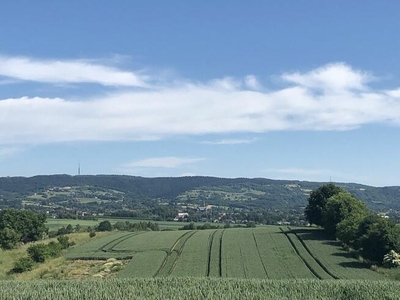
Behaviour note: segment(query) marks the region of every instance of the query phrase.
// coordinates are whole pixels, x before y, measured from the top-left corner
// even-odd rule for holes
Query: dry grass
[[[67,279],[80,280],[94,278],[112,278],[126,265],[128,261],[98,261],[74,260],[76,261],[67,260],[63,257],[59,257],[48,261],[44,264],[40,265],[35,269],[30,272],[23,273],[16,276],[15,279],[24,281],[25,280],[48,279]]]
[[[11,275],[7,273],[12,269],[15,262],[19,259],[26,256],[26,252],[27,248],[34,244],[34,243],[30,243],[21,246],[17,249],[6,251],[0,250],[0,279],[29,279],[40,278],[40,272],[44,272],[46,268],[52,269],[59,268],[63,265],[68,264],[68,263],[63,257],[52,259],[47,260],[45,264],[41,264],[37,265],[35,269],[31,271],[16,275]],[[85,243],[91,240],[88,233],[84,232],[85,233],[77,233],[69,234],[70,240],[76,243],[76,245],[80,245]],[[112,233],[113,232],[98,232],[95,238],[100,238]],[[56,237],[50,239],[42,240],[35,243],[48,243],[51,241],[57,241]]]

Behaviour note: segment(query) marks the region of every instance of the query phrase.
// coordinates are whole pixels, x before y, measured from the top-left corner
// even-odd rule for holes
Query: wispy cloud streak
[[[400,88],[389,90],[377,90],[368,85],[373,77],[367,72],[360,71],[342,63],[326,65],[306,73],[295,72],[282,75],[282,79],[287,83],[287,87],[265,91],[257,90],[249,87],[249,78],[240,79],[224,78],[210,81],[206,83],[194,83],[187,81],[179,85],[175,83],[170,86],[137,90],[119,91],[100,97],[69,100],[61,98],[27,97],[0,100],[0,144],[25,143],[45,143],[75,141],[101,141],[161,139],[181,135],[231,134],[242,133],[261,133],[269,131],[306,130],[351,130],[367,124],[379,124],[400,125]],[[109,77],[103,76],[96,77],[99,83],[110,84],[140,84],[140,79],[137,83],[130,77],[113,77],[111,72]],[[237,144],[249,142],[245,139],[222,139],[214,144]]]
[[[24,81],[28,81],[48,83],[94,83],[107,86],[119,86],[142,87],[146,86],[146,76],[132,72],[122,70],[104,65],[88,60],[42,60],[23,57],[14,57],[0,56],[0,75],[6,77]]]

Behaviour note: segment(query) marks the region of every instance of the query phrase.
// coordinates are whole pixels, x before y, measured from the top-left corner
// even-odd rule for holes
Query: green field
[[[56,230],[64,226],[64,227],[70,224],[74,226],[78,224],[83,227],[93,227],[98,225],[101,221],[107,220],[114,224],[120,221],[124,222],[127,221],[131,223],[148,222],[157,223],[161,229],[168,229],[177,230],[185,225],[189,224],[187,223],[167,221],[162,221],[144,220],[129,218],[101,218],[101,217],[96,220],[85,220],[63,219],[55,219],[51,218],[47,219],[46,227],[50,230]],[[203,225],[205,224],[200,222],[194,224],[198,225]]]
[[[296,280],[291,279],[287,280],[229,279],[197,278],[183,278],[144,278],[77,281],[50,281],[46,280],[26,282],[8,281],[0,281],[0,299],[26,300],[30,299],[53,300],[66,299],[73,300],[84,299],[88,300],[109,299],[217,299],[241,300],[245,299],[302,300],[306,299],[321,300],[348,300],[364,300],[399,299],[400,282],[361,280],[330,280],[322,281],[310,279]]]
[[[362,279],[383,280],[388,277],[370,270],[363,264],[348,255],[336,244],[332,241],[324,239],[320,230],[310,229],[291,229],[269,226],[256,228],[237,228],[197,231],[133,232],[119,232],[87,243],[69,250],[65,256],[69,259],[103,259],[114,258],[131,260],[125,269],[119,273],[119,277],[127,278],[132,277],[205,277],[281,279]]]

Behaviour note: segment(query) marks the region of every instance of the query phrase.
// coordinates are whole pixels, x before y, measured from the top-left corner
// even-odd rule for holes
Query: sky
[[[376,186],[400,185],[400,30],[400,1],[256,0],[243,1],[235,0],[197,1],[177,0],[117,1],[86,0],[52,1],[48,0],[30,1],[0,1],[0,176],[30,176],[46,174],[64,174],[77,175],[79,163],[82,175],[101,174],[120,174],[151,177],[203,175],[234,178],[238,177],[345,182],[354,182]]]

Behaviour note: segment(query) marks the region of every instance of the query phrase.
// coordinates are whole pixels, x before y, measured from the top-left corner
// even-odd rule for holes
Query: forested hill
[[[197,176],[189,177],[171,177],[149,178],[132,176],[118,175],[75,176],[63,175],[49,175],[47,176],[21,177],[6,177],[0,178],[0,194],[4,197],[11,195],[27,196],[33,193],[39,193],[49,188],[55,187],[78,186],[87,186],[113,190],[122,192],[132,197],[142,200],[160,198],[170,200],[175,200],[193,202],[205,200],[209,203],[228,205],[232,202],[237,205],[240,203],[256,207],[261,206],[273,208],[279,207],[294,208],[305,206],[310,191],[324,184],[320,182],[311,182],[291,180],[275,180],[260,178],[249,179],[245,178],[239,178],[233,179]],[[376,210],[384,210],[391,209],[400,210],[400,186],[386,187],[375,187],[352,183],[337,183],[361,200],[365,201],[370,208]]]

